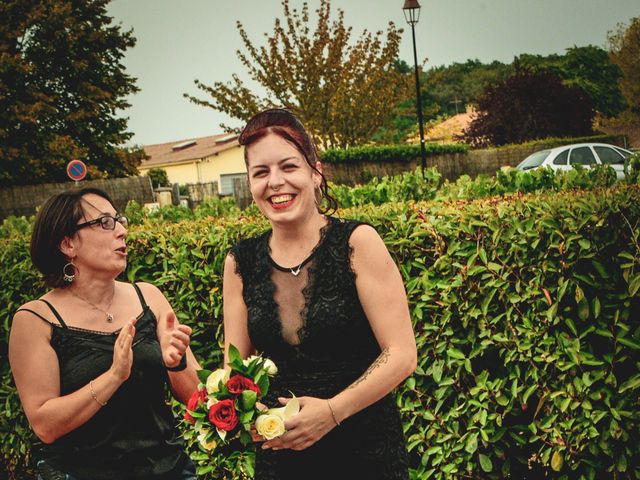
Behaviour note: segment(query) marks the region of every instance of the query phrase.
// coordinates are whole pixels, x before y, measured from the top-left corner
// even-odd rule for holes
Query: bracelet
[[[102,402],[102,401],[98,399],[97,395],[93,387],[93,380],[90,380],[89,384],[90,390],[91,395],[94,400],[101,406],[106,406],[107,404],[107,402]]]
[[[179,372],[185,370],[187,366],[187,363],[186,352],[185,352],[180,361],[176,366],[172,367],[166,367],[166,370],[172,372]]]
[[[330,399],[326,399],[327,403],[331,412],[332,417],[336,425],[336,426],[340,426],[340,423],[337,419],[335,413],[329,400]]]

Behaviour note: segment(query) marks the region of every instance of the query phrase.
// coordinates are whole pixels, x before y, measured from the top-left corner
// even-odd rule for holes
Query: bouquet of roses
[[[294,396],[285,407],[259,410],[260,401],[268,392],[271,377],[277,373],[277,367],[270,359],[255,355],[243,360],[235,346],[229,345],[229,364],[230,370],[218,369],[214,371],[200,370],[198,374],[201,382],[188,401],[184,418],[197,431],[199,444],[206,450],[212,450],[220,442],[227,443],[237,438],[244,446],[252,442],[251,430],[254,426],[257,433],[268,439],[274,438],[285,433],[284,420],[299,412],[299,403]]]

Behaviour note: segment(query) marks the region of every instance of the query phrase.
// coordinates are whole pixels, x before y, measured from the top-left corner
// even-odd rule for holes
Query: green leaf
[[[247,411],[253,408],[256,403],[257,399],[257,393],[251,390],[244,390],[241,395],[241,402],[243,410]]]
[[[637,293],[640,288],[640,273],[634,275],[629,279],[628,288],[629,295],[630,297],[634,297]]]
[[[616,341],[626,346],[635,350],[640,350],[640,343],[638,343],[625,337],[619,337]]]
[[[234,345],[230,344],[228,353],[229,359],[228,365],[232,368],[240,371],[244,371],[244,365],[242,359],[238,350]]]
[[[467,439],[465,446],[465,451],[471,454],[472,454],[477,450],[478,444],[478,434],[476,433],[471,433]]]
[[[619,387],[618,392],[620,394],[622,394],[628,390],[633,390],[639,387],[640,387],[640,375],[635,375],[635,376],[631,378],[625,382]]]
[[[439,383],[442,377],[443,371],[443,362],[439,361],[433,364],[432,369],[432,374],[434,381],[438,382]]]
[[[581,320],[586,321],[589,317],[589,304],[586,298],[582,298],[578,303],[578,315]]]
[[[601,309],[601,305],[600,301],[598,297],[594,297],[592,301],[592,305],[593,317],[597,319],[600,315]]]
[[[518,380],[519,379],[515,378],[512,383],[511,388],[511,394],[513,398],[515,398],[517,397],[518,387]]]
[[[212,372],[212,371],[205,369],[200,369],[202,370],[198,370],[197,373],[199,379],[202,384],[205,384],[207,379]]]
[[[537,386],[539,385],[535,384],[527,388],[527,389],[523,395],[523,402],[526,403],[527,403],[528,399],[533,392],[539,387]]]
[[[562,455],[559,451],[555,451],[552,456],[551,461],[551,466],[554,471],[558,472],[562,470],[564,460]]]
[[[479,459],[481,467],[484,472],[488,473],[492,471],[493,467],[491,459],[487,456],[481,453],[480,455],[479,453]]]
[[[454,348],[449,348],[447,351],[448,356],[452,358],[463,360],[465,359],[465,355],[459,350]]]

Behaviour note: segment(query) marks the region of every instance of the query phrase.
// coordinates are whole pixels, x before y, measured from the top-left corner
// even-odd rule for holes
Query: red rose
[[[233,399],[225,399],[227,400],[222,400],[212,405],[209,411],[209,420],[214,426],[221,430],[230,431],[234,429],[238,423],[238,420]]]
[[[187,410],[184,415],[184,419],[195,425],[195,419],[191,416],[190,411],[195,411],[200,404],[206,404],[208,397],[206,390],[195,390],[187,402]]]
[[[241,375],[237,374],[232,377],[227,381],[226,385],[230,393],[234,395],[238,395],[247,390],[251,390],[255,392],[259,397],[261,393],[260,388],[251,380]]]

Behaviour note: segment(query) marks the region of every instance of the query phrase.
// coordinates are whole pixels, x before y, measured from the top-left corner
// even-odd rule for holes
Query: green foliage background
[[[537,193],[504,193],[486,197],[486,180],[469,179],[454,188],[458,195],[433,201],[407,199],[377,205],[370,203],[338,212],[341,216],[365,220],[377,228],[399,266],[406,285],[419,352],[419,365],[414,375],[395,391],[403,418],[413,478],[530,478],[545,475],[555,478],[640,478],[639,354],[640,346],[640,186],[628,184],[611,185],[610,171],[595,174],[576,171],[573,182],[562,182],[546,171],[527,183],[519,173],[495,181],[500,185],[519,182]],[[222,266],[229,248],[241,239],[258,234],[269,226],[252,208],[245,212],[215,204],[210,211],[222,211],[225,216],[203,216],[170,222],[140,217],[129,233],[130,264],[124,276],[131,281],[150,281],[164,290],[182,321],[194,328],[192,347],[206,369],[220,366],[222,334]],[[20,304],[42,293],[39,279],[29,262],[25,221],[11,220],[0,239],[1,272],[0,312],[3,323],[0,340],[0,399],[6,410],[0,421],[0,448],[6,468],[12,475],[25,468],[33,439],[14,390],[6,358],[6,344],[11,315]],[[252,475],[252,454],[220,450],[212,456],[199,450],[190,437],[192,457],[198,461],[201,478],[243,479]]]

